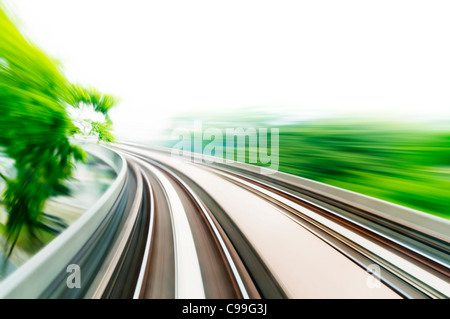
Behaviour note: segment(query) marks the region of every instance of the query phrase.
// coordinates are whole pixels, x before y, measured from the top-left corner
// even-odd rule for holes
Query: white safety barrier
[[[34,299],[40,296],[61,271],[65,271],[73,258],[94,233],[110,210],[114,204],[125,183],[127,174],[127,162],[121,155],[103,146],[90,143],[83,143],[82,147],[90,154],[102,160],[116,172],[117,176],[114,181],[94,205],[83,214],[72,224],[58,236],[31,258],[0,283],[0,298],[23,299]]]

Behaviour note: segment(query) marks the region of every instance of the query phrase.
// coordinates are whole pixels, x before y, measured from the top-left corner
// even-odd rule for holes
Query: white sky
[[[151,128],[165,127],[164,118],[181,110],[234,108],[258,105],[286,105],[295,110],[348,114],[366,113],[399,118],[450,118],[450,1],[395,1],[329,1],[237,0],[215,1],[75,0],[13,0],[7,1],[22,21],[25,33],[51,55],[61,60],[70,80],[94,86],[102,91],[120,96],[123,102],[112,114],[118,136],[149,135]]]

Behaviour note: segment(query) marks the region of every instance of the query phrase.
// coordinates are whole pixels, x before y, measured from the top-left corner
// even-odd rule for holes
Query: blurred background
[[[280,129],[280,170],[355,191],[444,217],[450,218],[450,94],[450,44],[448,40],[450,29],[450,4],[446,1],[303,1],[190,1],[40,0],[4,1],[10,12],[16,16],[21,30],[46,52],[59,60],[70,82],[83,82],[120,97],[121,102],[110,114],[118,140],[173,146],[168,134],[177,127],[192,126],[195,120],[202,120],[206,126],[222,128],[239,126],[276,127]]]

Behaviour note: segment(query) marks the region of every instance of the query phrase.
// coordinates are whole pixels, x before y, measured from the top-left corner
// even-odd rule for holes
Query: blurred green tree
[[[6,181],[6,189],[3,195],[8,214],[8,219],[4,229],[7,239],[6,255],[10,255],[19,240],[24,248],[31,251],[39,249],[42,243],[41,238],[43,233],[57,233],[62,225],[43,212],[45,202],[49,197],[60,194],[67,194],[68,190],[64,185],[65,181],[72,176],[76,161],[84,160],[86,154],[81,148],[70,142],[70,137],[81,131],[72,121],[67,110],[69,105],[77,108],[82,103],[90,103],[95,110],[106,115],[117,101],[113,96],[103,94],[94,89],[88,89],[70,83],[63,74],[59,64],[21,34],[0,3],[0,129],[0,146],[2,153],[15,161],[14,165],[16,172],[12,178],[1,173],[0,177]],[[112,141],[110,134],[111,122],[108,116],[107,134],[99,134],[99,139]]]

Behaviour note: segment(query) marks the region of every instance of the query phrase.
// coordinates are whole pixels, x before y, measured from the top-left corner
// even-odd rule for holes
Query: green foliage
[[[59,228],[43,211],[46,200],[51,196],[68,193],[63,183],[72,176],[75,162],[85,158],[84,151],[69,141],[69,137],[80,132],[70,118],[67,111],[68,104],[78,107],[79,103],[88,101],[95,106],[96,110],[105,114],[115,103],[115,98],[104,95],[93,89],[86,89],[70,84],[56,63],[41,50],[23,37],[5,13],[0,4],[0,127],[2,131],[0,135],[0,145],[2,152],[15,161],[16,176],[9,179],[2,175],[6,182],[6,190],[4,194],[4,203],[9,213],[5,231],[9,244],[7,254],[11,253],[20,235],[31,251],[40,248],[39,234],[57,232]]]
[[[280,127],[280,170],[389,201],[443,217],[450,218],[450,198],[447,193],[450,188],[450,132],[408,128],[397,125],[389,125],[385,123],[367,123],[363,124],[351,122],[337,123],[324,123],[314,122]]]
[[[90,127],[89,132],[85,133],[78,128],[76,133],[91,136],[97,135],[99,143],[101,141],[108,143],[114,142],[115,138],[112,134],[112,122],[107,112],[118,103],[118,99],[111,95],[104,94],[93,88],[85,88],[79,85],[72,85],[71,90],[73,98],[72,104],[77,108],[80,108],[84,106],[92,107],[93,111],[101,113],[105,116],[105,121],[101,122],[88,119],[79,120],[79,124],[85,127]]]
[[[115,141],[114,137],[111,133],[112,126],[112,122],[110,120],[106,120],[108,121],[102,122],[90,121],[91,127],[92,127],[88,135],[98,135],[98,141],[103,141],[107,143],[111,143]]]
[[[360,193],[446,218],[450,218],[450,128],[440,125],[439,129],[432,123],[425,125],[409,125],[384,121],[375,122],[362,119],[297,121],[290,119],[281,119],[277,114],[259,114],[252,109],[236,114],[225,113],[220,115],[208,114],[184,115],[174,119],[174,126],[187,127],[193,124],[194,120],[203,119],[203,129],[210,127],[221,128],[224,132],[225,128],[242,127],[279,127],[279,170]],[[178,141],[162,141],[163,145],[171,147]],[[223,156],[226,156],[226,142],[223,146]],[[271,153],[263,149],[257,149],[263,153]],[[209,140],[203,140],[203,146],[209,143]],[[248,152],[245,160],[248,164]],[[261,163],[255,165],[270,166]]]
[[[82,103],[88,105],[92,105],[95,111],[99,112],[107,116],[109,110],[113,107],[118,103],[118,99],[111,95],[107,95],[100,92],[94,88],[85,88],[79,85],[72,84],[71,87],[71,91],[73,98],[71,105],[78,107]]]

